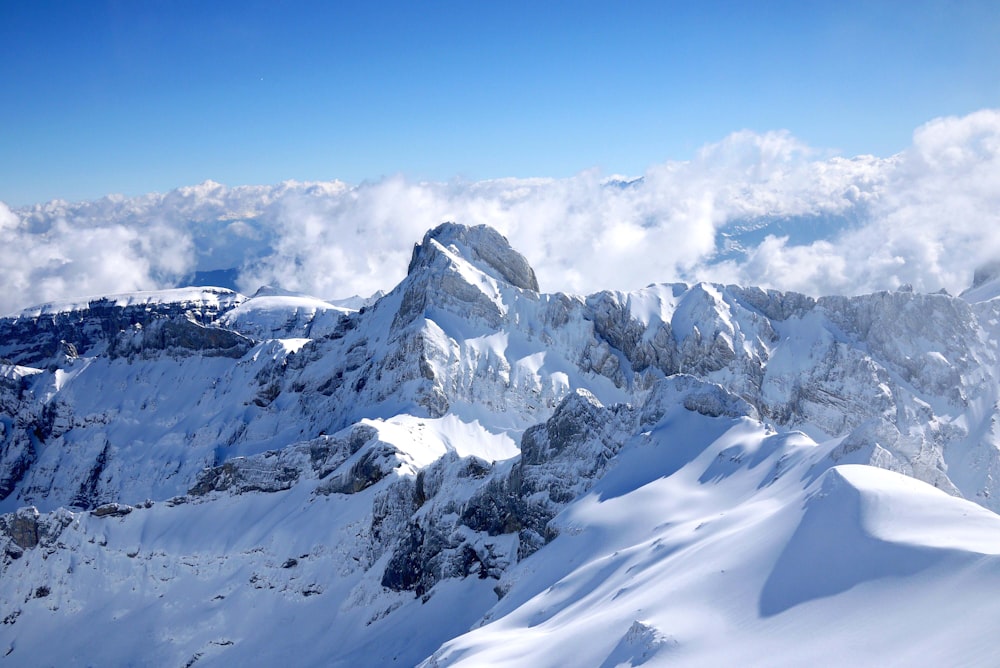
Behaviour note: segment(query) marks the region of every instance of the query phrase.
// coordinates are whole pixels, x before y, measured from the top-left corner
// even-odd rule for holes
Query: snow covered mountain
[[[529,263],[491,228],[445,224],[428,232],[414,251],[405,280],[375,302],[331,302],[265,288],[250,298],[223,288],[188,288],[39,306],[0,320],[0,650],[2,665],[428,665],[788,665],[819,664],[989,665],[1000,649],[994,632],[1000,581],[1000,441],[996,424],[1000,398],[1000,301],[987,289],[957,297],[906,291],[824,299],[736,286],[675,284],[582,296],[542,293]]]

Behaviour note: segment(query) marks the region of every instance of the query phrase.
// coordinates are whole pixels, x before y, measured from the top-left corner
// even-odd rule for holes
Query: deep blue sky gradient
[[[166,190],[211,179],[232,185],[340,178],[353,183],[399,173],[417,179],[566,176],[595,167],[606,173],[641,174],[650,164],[690,158],[699,147],[737,130],[786,130],[812,146],[846,155],[866,153],[887,156],[906,148],[914,128],[935,117],[1000,106],[1000,1],[940,2],[502,2],[144,2],[125,0],[112,2],[0,2],[0,200],[15,206],[56,198],[75,199]]]

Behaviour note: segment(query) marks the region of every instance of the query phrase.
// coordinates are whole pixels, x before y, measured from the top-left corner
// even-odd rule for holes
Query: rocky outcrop
[[[97,507],[90,513],[96,517],[123,517],[133,512],[134,508],[130,505],[117,503],[109,503]]]
[[[274,452],[253,458],[239,458],[228,461],[221,465],[205,470],[188,493],[193,496],[203,496],[214,491],[228,491],[234,494],[240,494],[248,492],[274,492],[289,489],[299,477],[299,472],[296,468],[282,465],[278,453]]]
[[[0,500],[6,499],[17,487],[35,461],[35,453],[29,437],[25,434],[8,434],[8,428],[2,427],[0,437]]]
[[[96,346],[113,342],[120,332],[130,331],[137,326],[146,327],[156,320],[181,317],[202,325],[210,324],[221,314],[234,307],[245,298],[237,293],[219,288],[202,288],[196,291],[188,289],[176,291],[176,300],[149,297],[144,299],[138,294],[135,299],[101,298],[91,300],[84,305],[64,308],[44,307],[25,311],[18,315],[0,319],[0,357],[7,358],[17,364],[43,366],[63,358],[69,349],[76,355],[90,354]]]
[[[383,443],[374,443],[356,458],[347,470],[333,476],[325,483],[316,490],[324,494],[354,494],[370,487],[384,478],[399,466],[400,462],[398,458],[396,449],[391,445]]]
[[[70,503],[71,507],[82,509],[92,508],[107,500],[102,497],[102,489],[101,480],[107,466],[110,447],[110,443],[105,443],[103,447],[99,452],[91,468],[84,479],[80,481],[78,490]]]
[[[153,320],[144,326],[138,323],[128,330],[118,334],[110,343],[108,353],[112,359],[122,357],[129,358],[154,356],[161,353],[177,356],[195,355],[240,358],[254,346],[253,341],[235,332],[220,328],[201,325],[185,315]]]
[[[399,308],[393,320],[392,330],[398,331],[436,311],[459,314],[465,319],[481,322],[496,329],[501,323],[505,313],[497,272],[482,262],[470,265],[470,256],[476,256],[474,248],[443,246],[434,237],[425,237],[424,245],[415,248],[408,277],[400,287],[402,297]]]
[[[312,469],[318,479],[324,479],[367,444],[377,438],[379,432],[370,426],[362,424],[352,426],[345,435],[339,437],[333,436],[323,436],[312,441],[307,444],[309,459]]]
[[[746,400],[730,392],[720,385],[707,382],[686,374],[678,374],[664,379],[656,383],[651,390],[640,412],[639,423],[645,427],[650,427],[660,421],[664,415],[679,404],[686,409],[710,417],[719,417],[760,419],[757,410]]]
[[[41,370],[0,363],[0,500],[7,498],[15,489],[36,459],[36,453],[32,437],[38,438],[40,433],[39,417],[46,414],[45,409],[32,399],[29,389],[30,379],[40,374]],[[49,411],[49,415],[55,420],[54,411]]]
[[[745,287],[730,285],[725,290],[732,294],[749,308],[759,312],[771,321],[780,322],[795,317],[800,318],[804,316],[816,306],[816,300],[809,296],[793,292],[782,292],[772,289],[765,290],[758,287]]]
[[[23,507],[12,513],[0,515],[0,550],[3,550],[3,566],[11,560],[20,558],[26,550],[31,550],[39,547],[51,549],[64,529],[74,521],[73,514],[65,510],[58,510],[52,513],[42,514],[34,507]]]
[[[400,526],[403,536],[395,546],[382,578],[383,586],[397,590],[410,590],[421,596],[442,578],[476,576],[498,578],[506,566],[532,554],[558,534],[548,524],[558,511],[592,485],[633,432],[635,411],[626,405],[605,407],[584,389],[567,395],[549,420],[524,432],[519,459],[494,467],[472,457],[458,465],[455,458],[445,458],[418,476],[413,484],[396,485],[390,492],[404,501],[394,506],[420,511]],[[451,486],[471,487],[475,490],[461,506],[447,494],[437,499],[438,492]]]
[[[852,337],[863,341],[869,354],[896,374],[905,382],[930,395],[946,397],[958,407],[965,404],[968,394],[961,381],[961,377],[991,361],[976,354],[973,336],[978,327],[973,308],[962,300],[939,294],[920,294],[901,292],[883,292],[861,297],[824,297],[818,303],[834,325]]]
[[[288,490],[301,479],[316,479],[323,481],[316,490],[319,494],[342,493],[354,493],[380,480],[399,462],[387,457],[385,470],[375,464],[382,454],[391,454],[391,446],[377,441],[378,431],[367,425],[358,423],[341,434],[333,436],[323,436],[279,450],[267,452],[252,456],[231,459],[217,466],[205,468],[187,493],[195,497],[205,496],[216,491],[236,495],[252,492],[270,493]],[[351,458],[366,446],[370,447],[358,457]],[[345,471],[344,466],[349,460],[353,462]]]
[[[421,243],[415,244],[407,274],[412,274],[420,268],[433,264],[435,255],[439,252],[433,241],[445,248],[453,248],[462,256],[492,277],[522,289],[538,292],[539,286],[534,271],[523,255],[514,250],[506,239],[495,230],[485,225],[469,227],[449,222],[442,224],[426,233]]]

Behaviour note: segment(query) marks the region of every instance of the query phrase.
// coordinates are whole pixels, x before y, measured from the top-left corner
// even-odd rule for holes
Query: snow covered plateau
[[[529,263],[493,229],[445,223],[416,244],[405,280],[374,302],[332,302],[270,288],[249,297],[219,287],[188,288],[40,305],[0,321],[0,666],[724,666],[745,665],[996,666],[1000,660],[1000,427],[1000,282],[987,271],[963,297],[907,291],[820,298],[749,287],[672,284],[585,296],[542,293]]]

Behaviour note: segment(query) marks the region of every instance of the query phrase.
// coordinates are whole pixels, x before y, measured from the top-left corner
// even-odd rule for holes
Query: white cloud
[[[751,251],[746,263],[728,263],[726,269],[741,282],[756,282],[814,293],[856,293],[893,288],[908,282],[918,290],[933,291],[943,287],[956,294],[969,285],[975,267],[1000,257],[1000,111],[986,110],[968,116],[937,119],[915,130],[913,146],[891,159],[872,163],[877,168],[859,198],[866,203],[858,208],[860,222],[825,240],[794,247],[774,238]],[[842,173],[830,182],[843,181]]]
[[[74,297],[155,288],[170,285],[191,269],[191,242],[183,230],[155,223],[130,227],[120,224],[81,225],[60,216],[33,227],[0,202],[0,248],[4,249],[2,261],[5,289],[0,297],[0,311],[7,312],[32,304]]]
[[[351,187],[340,182],[228,188],[212,182],[132,199],[115,196],[78,204],[55,202],[13,212],[0,204],[0,240],[8,250],[3,269],[10,289],[0,299],[0,310],[7,311],[44,300],[168,285],[194,269],[209,270],[241,265],[240,286],[248,292],[266,282],[328,298],[391,288],[404,275],[412,245],[430,228],[446,220],[495,226],[532,262],[544,290],[586,292],[607,288],[635,288],[651,282],[706,279],[761,285],[810,293],[858,293],[911,283],[918,289],[959,291],[968,284],[975,267],[1000,255],[1000,111],[986,110],[963,117],[935,119],[915,131],[912,147],[897,156],[845,158],[820,154],[785,132],[738,132],[699,151],[692,161],[655,164],[634,184],[607,183],[596,170],[565,179],[507,179],[477,182],[416,183],[399,176]],[[726,236],[746,252],[725,255]]]

